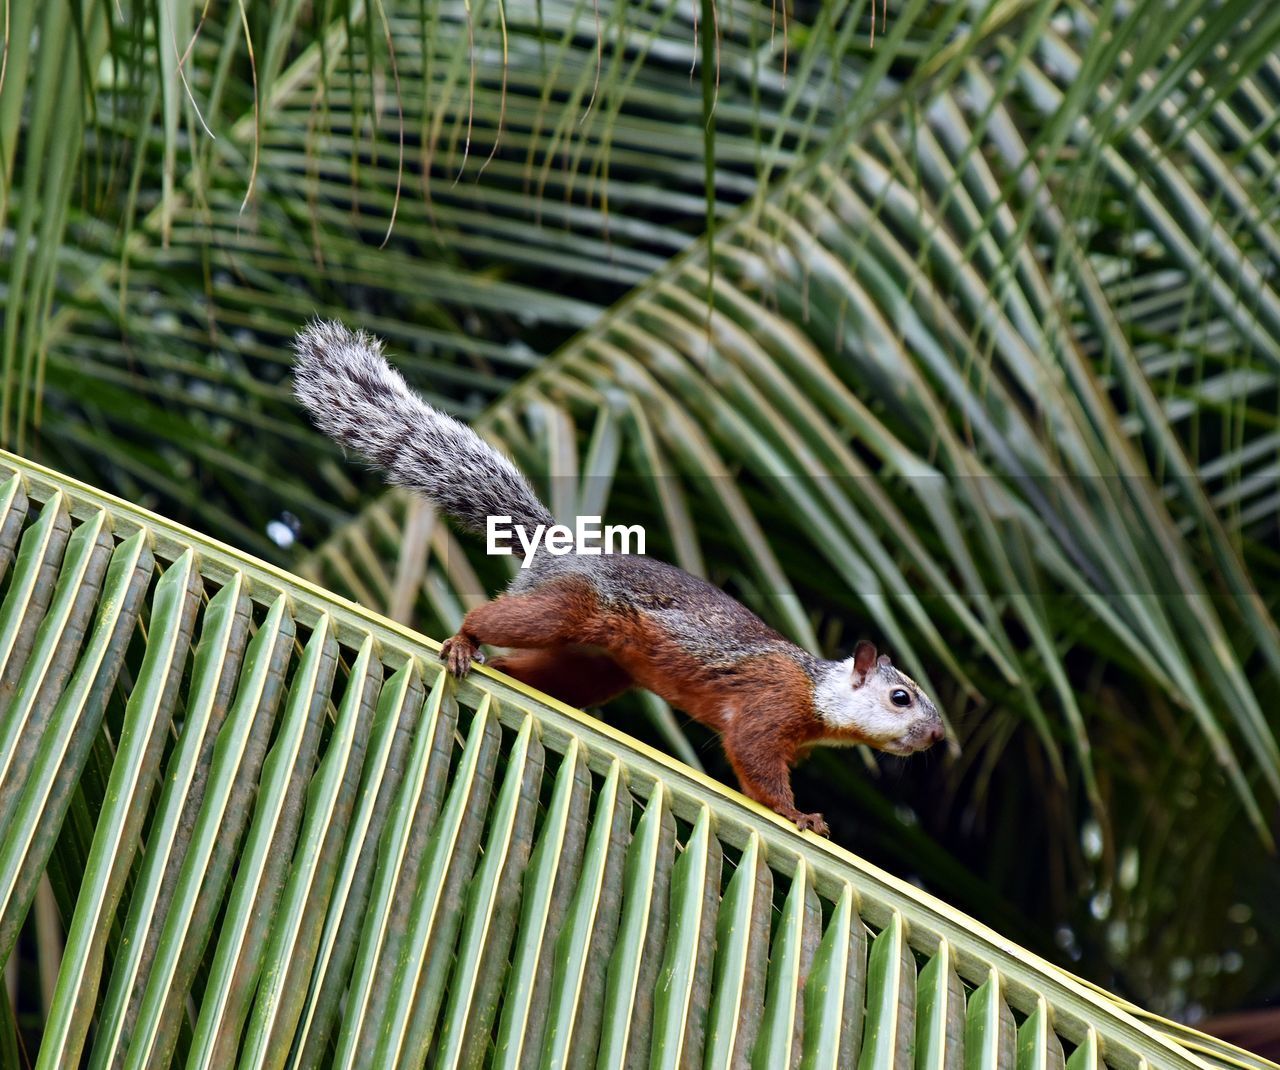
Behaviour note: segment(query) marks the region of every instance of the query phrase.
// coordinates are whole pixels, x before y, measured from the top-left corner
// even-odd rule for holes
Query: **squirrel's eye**
[[[910,694],[904,689],[899,688],[891,691],[890,698],[894,705],[901,707],[906,707],[910,705],[911,701]]]

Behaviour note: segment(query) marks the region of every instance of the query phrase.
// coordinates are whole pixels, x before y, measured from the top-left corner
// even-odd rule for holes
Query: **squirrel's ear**
[[[890,667],[892,663],[889,655],[880,655],[877,660],[877,664],[882,667]]]
[[[861,640],[856,644],[853,657],[854,667],[853,674],[855,687],[861,685],[876,662],[877,652],[875,645],[869,641]]]

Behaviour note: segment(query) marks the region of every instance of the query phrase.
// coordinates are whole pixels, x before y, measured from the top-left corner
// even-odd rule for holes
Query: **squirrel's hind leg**
[[[565,647],[521,650],[496,658],[490,666],[532,687],[550,694],[569,705],[579,708],[599,705],[632,687],[633,681],[629,674],[608,655]]]
[[[518,648],[551,648],[592,640],[583,632],[595,616],[596,600],[593,590],[581,583],[561,581],[547,584],[526,593],[504,595],[467,613],[457,634],[444,644],[440,654],[451,673],[460,678],[465,676],[481,644]]]

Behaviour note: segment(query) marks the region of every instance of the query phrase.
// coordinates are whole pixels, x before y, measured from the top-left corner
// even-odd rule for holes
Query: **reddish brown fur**
[[[803,814],[795,806],[789,770],[819,740],[836,737],[818,717],[813,705],[813,683],[800,664],[780,653],[750,657],[728,667],[708,665],[681,649],[654,619],[634,609],[613,610],[602,606],[590,585],[578,580],[557,580],[529,593],[506,595],[468,613],[457,635],[445,644],[442,655],[455,675],[464,675],[480,644],[524,648],[494,661],[494,667],[578,707],[601,703],[633,685],[648,689],[721,734],[725,751],[744,793],[803,827],[825,833],[827,827],[819,814]]]
[[[569,646],[519,650],[496,659],[491,663],[492,667],[515,678],[572,706],[583,708],[602,704],[633,686],[633,680],[613,659],[606,654]]]

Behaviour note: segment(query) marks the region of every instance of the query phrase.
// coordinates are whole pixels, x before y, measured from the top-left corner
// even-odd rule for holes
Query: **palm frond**
[[[957,777],[1000,760],[1010,733],[975,729],[978,712],[1019,716],[1038,738],[1057,777],[1080,783],[1103,831],[1111,864],[1155,835],[1165,816],[1125,801],[1161,796],[1155,754],[1128,770],[1111,761],[1116,716],[1077,692],[1081,664],[1113,664],[1126,681],[1106,693],[1145,691],[1164,707],[1173,739],[1198,733],[1260,837],[1269,839],[1279,774],[1274,723],[1276,625],[1254,573],[1275,574],[1257,539],[1275,517],[1234,507],[1238,497],[1267,494],[1276,455],[1271,329],[1254,312],[1275,299],[1265,269],[1273,177],[1256,150],[1274,136],[1266,106],[1277,85],[1264,66],[1207,91],[1202,71],[1184,71],[1171,92],[1164,66],[1182,53],[1177,33],[1204,28],[1189,14],[1181,32],[1162,24],[1150,70],[1112,69],[1098,56],[1114,43],[1087,17],[1029,22],[1027,37],[995,35],[990,63],[968,63],[899,120],[873,123],[854,146],[836,138],[762,204],[747,204],[718,231],[712,308],[706,307],[704,246],[676,258],[480,416],[476,424],[537,475],[551,502],[607,502],[611,519],[644,520],[673,560],[721,579],[800,641],[834,643],[850,615],[871,619],[915,673],[950,675],[955,701],[985,697],[955,719],[974,744]],[[477,592],[452,545],[412,576],[423,595],[397,588],[390,568],[406,503],[394,493],[334,536],[304,567],[378,605],[419,603],[417,620],[456,624],[442,591]],[[1156,10],[1144,7],[1106,33],[1145,44]],[[1188,859],[1182,845],[1151,860],[1177,886]],[[1119,960],[1161,927],[1133,918]],[[1196,769],[1195,747],[1175,748],[1175,768]],[[1127,216],[1113,220],[1098,207],[1123,203],[1139,189]],[[1203,122],[1189,131],[1180,117],[1203,104]],[[1079,88],[1083,69],[1094,70],[1099,92]],[[1212,811],[1230,841],[1231,808]],[[1224,198],[1217,175],[1230,168],[1234,193]],[[1110,902],[1118,873],[1097,877]],[[823,607],[821,620],[799,613],[800,604]],[[1214,23],[1230,50],[1236,30]],[[338,569],[366,577],[349,589]],[[1188,168],[1177,141],[1194,147]],[[1096,770],[1099,741],[1109,768]]]
[[[388,13],[384,28],[373,13],[325,6],[308,22],[296,4],[242,28],[237,18],[178,27],[167,12],[91,4],[85,18],[110,23],[110,78],[78,88],[98,118],[82,169],[89,182],[88,217],[75,216],[72,184],[41,193],[65,202],[38,244],[41,271],[30,280],[21,257],[11,264],[4,386],[16,412],[8,441],[25,446],[34,434],[56,462],[105,480],[126,472],[134,487],[216,528],[231,501],[248,523],[226,533],[261,553],[276,554],[245,485],[292,487],[290,509],[308,524],[333,525],[332,501],[350,501],[350,484],[331,478],[320,495],[287,477],[300,440],[282,422],[279,358],[292,321],[376,303],[375,322],[401,346],[442,403],[472,414],[707,227],[699,104],[688,92],[700,29],[681,5],[612,5],[598,9],[580,4],[435,5]],[[896,51],[866,44],[866,3],[819,9],[803,46],[795,18],[784,43],[767,4],[720,5],[711,221],[752,195],[761,180],[800,157],[808,144],[869,108]],[[941,44],[960,19],[917,0],[894,25],[896,45],[924,52]],[[39,191],[40,137],[26,131],[16,173]],[[191,164],[176,181],[180,128]],[[193,454],[205,485],[184,490]],[[166,419],[164,410],[180,400],[190,420]],[[238,471],[229,458],[238,451],[260,463]],[[265,435],[278,449],[235,450]],[[109,456],[101,458],[90,440],[110,435]],[[47,302],[29,307],[23,295],[47,289]],[[32,244],[20,216],[14,246]],[[21,100],[23,63],[8,98]],[[14,199],[22,212],[36,211],[31,195]],[[122,445],[146,437],[141,452]]]
[[[50,462],[281,562],[335,534],[306,565],[328,585],[436,632],[506,577],[400,496],[370,499],[376,478],[351,471],[299,422],[286,386],[288,336],[310,314],[347,317],[388,337],[397,360],[433,400],[478,423],[539,476],[554,505],[645,522],[657,552],[723,583],[804,644],[836,649],[871,627],[943,696],[965,753],[899,788],[826,762],[814,783],[877,819],[862,835],[978,910],[1015,885],[1069,959],[1087,939],[1090,971],[1173,1010],[1259,988],[1258,921],[1224,922],[1236,900],[1260,904],[1271,891],[1241,819],[1265,839],[1276,808],[1274,538],[1280,511],[1275,332],[1276,16],[1265,4],[901,3],[871,41],[871,4],[721,4],[709,229],[704,104],[695,74],[709,28],[694,4],[600,4],[588,4],[274,5],[202,12],[148,4],[37,5],[15,0],[0,115],[6,435]],[[708,757],[659,705],[652,732],[685,758]],[[1198,964],[1247,949],[1238,973],[1183,972],[1187,947]],[[1005,847],[1039,844],[1032,871],[1008,865]],[[37,62],[70,41],[76,63]],[[1082,849],[1098,821],[1101,855]]]
[[[70,894],[66,942],[50,1012],[28,1038],[38,1066],[161,1063],[279,1066],[331,1061],[423,1064],[434,1037],[450,1060],[589,1057],[601,1043],[621,1061],[701,1062],[701,1056],[774,1065],[900,1064],[917,1042],[916,987],[921,985],[919,1036],[945,1062],[1011,1050],[1015,1028],[1028,1050],[1052,1061],[1074,1046],[1071,1064],[1121,1067],[1201,1065],[1165,1033],[950,908],[599,723],[481,669],[458,687],[444,674],[435,644],[273,568],[122,502],[7,455],[2,551],[10,578],[0,617],[21,622],[0,674],[17,683],[3,743],[4,833],[0,840],[0,959],[12,953],[39,874],[47,870]],[[73,793],[85,804],[91,832],[73,871],[55,845],[67,841]],[[30,602],[38,574],[57,576],[46,606]],[[767,982],[745,984],[744,963],[767,964]]]

